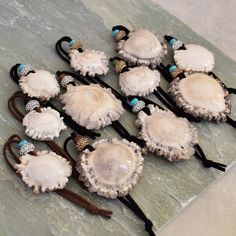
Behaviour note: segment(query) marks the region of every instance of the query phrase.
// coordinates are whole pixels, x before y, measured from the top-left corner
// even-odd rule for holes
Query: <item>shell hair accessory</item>
[[[59,56],[64,60],[69,63],[70,63],[71,68],[80,73],[81,75],[85,76],[87,75],[93,77],[99,75],[105,75],[108,71],[109,69],[108,64],[108,60],[104,53],[104,52],[96,50],[87,49],[83,50],[81,42],[70,38],[71,37],[65,36],[63,37],[57,41],[56,46],[56,50]],[[69,52],[68,52],[62,47],[62,43],[64,43],[64,42],[68,43],[69,48]]]
[[[150,236],[155,236],[153,229],[153,224],[150,219],[148,219],[143,211],[129,194],[134,186],[136,185],[143,171],[143,162],[144,160],[141,154],[141,148],[133,142],[130,142],[125,139],[119,140],[115,138],[109,139],[102,139],[90,144],[90,139],[72,133],[64,142],[64,149],[69,156],[68,145],[72,140],[79,154],[78,158],[75,162],[75,169],[78,174],[80,181],[85,185],[89,192],[93,192],[102,197],[119,200],[133,212],[138,218],[144,222],[146,231],[148,232]]]
[[[60,88],[55,75],[47,71],[43,70],[35,70],[32,66],[25,64],[16,64],[11,68],[10,73],[11,76],[14,81],[19,85],[23,92],[25,94],[30,97],[34,97],[41,100],[49,100],[54,97],[58,95],[60,91]]]
[[[66,183],[68,182],[69,178],[72,174],[72,170],[71,161],[68,161],[69,158],[65,152],[56,144],[51,141],[50,146],[53,151],[37,151],[32,143],[31,143],[17,135],[12,135],[5,143],[3,147],[3,152],[5,160],[8,165],[22,180],[28,187],[32,188],[34,193],[37,194],[51,191],[55,192],[66,199],[85,209],[92,214],[96,215],[100,215],[107,218],[110,218],[112,213],[111,211],[101,209],[92,204],[77,194],[65,188]],[[17,146],[20,156],[19,158],[15,153],[12,148],[13,144]]]
[[[167,51],[165,41],[163,38],[159,38],[147,29],[135,29],[132,31],[130,31],[125,27],[121,25],[117,25],[112,28],[112,35],[117,42],[116,49],[118,53],[118,57],[124,60],[130,65],[141,65],[150,66],[154,68],[161,63]]]
[[[76,122],[87,129],[93,129],[97,130],[111,124],[114,121],[119,119],[124,112],[121,101],[117,99],[110,89],[104,88],[97,84],[90,84],[82,79],[83,85],[77,85],[74,81],[74,77],[71,73],[63,72],[57,72],[62,87],[66,88],[66,92],[60,97],[62,102],[64,105],[63,110]]]
[[[27,136],[33,139],[43,141],[49,141],[55,138],[59,137],[60,132],[66,128],[66,127],[63,121],[63,117],[60,117],[60,113],[50,107],[42,107],[39,100],[27,97],[26,95],[21,92],[15,92],[8,100],[8,106],[9,110],[12,114],[18,121],[22,122],[22,124],[25,128],[25,132]],[[23,100],[25,104],[25,109],[28,113],[25,115],[18,109],[16,103],[16,99],[20,99],[19,98]]]
[[[225,172],[226,165],[207,159],[202,149],[198,143],[198,137],[197,130],[186,118],[178,117],[170,111],[164,109],[159,105],[147,102],[142,98],[133,97],[129,96],[130,104],[134,113],[137,113],[137,118],[135,122],[136,127],[139,129],[139,135],[136,139],[120,124],[118,129],[113,127],[123,138],[138,143],[144,149],[152,153],[165,158],[169,161],[188,160],[194,155],[201,161],[204,167],[208,168],[212,167]]]

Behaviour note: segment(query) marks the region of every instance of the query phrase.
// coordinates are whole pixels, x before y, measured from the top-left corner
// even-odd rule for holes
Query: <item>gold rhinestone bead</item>
[[[126,67],[126,62],[124,61],[117,61],[114,68],[117,73],[121,73],[123,68]]]
[[[126,34],[126,32],[122,30],[120,31],[115,35],[115,39],[116,41],[120,41]]]
[[[70,46],[70,50],[82,48],[82,43],[80,41],[76,41]]]
[[[171,75],[175,78],[181,73],[183,72],[183,69],[179,68],[176,69],[176,70],[171,73]]]
[[[84,147],[90,144],[90,140],[88,138],[82,137],[77,137],[75,141],[75,145],[78,152],[82,151]]]

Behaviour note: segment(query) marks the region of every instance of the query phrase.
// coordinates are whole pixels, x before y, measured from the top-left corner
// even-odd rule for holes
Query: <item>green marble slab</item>
[[[57,39],[64,35],[68,35],[83,42],[85,48],[91,48],[103,50],[110,57],[115,55],[114,48],[115,44],[111,36],[111,27],[116,24],[123,24],[131,28],[130,21],[137,27],[146,27],[161,35],[166,33],[175,35],[184,41],[198,43],[208,48],[214,53],[216,61],[215,71],[228,86],[236,87],[235,62],[226,56],[206,40],[196,34],[184,24],[155,4],[148,0],[130,1],[100,1],[84,0],[56,1],[36,0],[32,1],[22,0],[1,0],[0,5],[0,29],[1,33],[0,42],[0,99],[0,146],[13,133],[23,134],[23,129],[18,122],[13,119],[7,108],[7,98],[19,88],[11,80],[9,76],[9,68],[16,63],[28,63],[36,67],[52,71],[68,69],[67,65],[56,55],[54,45]],[[68,188],[72,189],[98,205],[113,210],[114,214],[110,221],[91,215],[55,194],[34,195],[7,167],[1,153],[0,158],[0,236],[33,236],[90,235],[117,235],[121,236],[134,235],[145,235],[142,223],[126,208],[117,200],[107,200],[88,193],[83,190],[73,181],[68,184]],[[153,220],[156,230],[176,214],[220,175],[220,171],[204,169],[198,161],[194,158],[188,161],[173,164],[151,155],[145,158],[144,174],[140,181],[131,194],[147,215]],[[199,133],[199,141],[209,158],[229,165],[235,160],[236,142],[236,132],[226,124],[217,125],[203,122],[197,125]],[[133,123],[135,116],[127,113],[120,120],[132,133],[137,134]],[[111,70],[104,80],[117,88],[117,75]],[[103,137],[110,137],[117,136],[112,129],[108,128],[103,131]],[[55,142],[62,143],[71,130],[62,133],[61,138]],[[231,116],[236,117],[236,101],[233,97],[232,106],[234,111]],[[42,144],[34,142],[38,148],[46,147]],[[172,61],[167,57],[166,63]]]

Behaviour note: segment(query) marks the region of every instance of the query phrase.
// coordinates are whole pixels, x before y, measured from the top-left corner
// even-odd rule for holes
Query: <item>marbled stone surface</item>
[[[123,24],[130,28],[129,20],[137,27],[146,27],[161,35],[166,33],[175,35],[184,41],[198,43],[208,48],[214,53],[216,61],[215,72],[228,85],[236,87],[235,63],[207,41],[193,32],[188,27],[156,5],[150,1],[94,1],[90,0],[76,1],[38,1],[31,1],[15,0],[11,1],[1,0],[0,5],[0,29],[2,34],[0,38],[0,72],[1,76],[0,85],[0,95],[1,99],[0,110],[0,142],[2,147],[4,142],[11,134],[15,133],[23,135],[23,129],[19,123],[13,119],[7,108],[7,98],[19,88],[11,80],[9,76],[9,68],[16,63],[27,63],[41,69],[46,69],[53,72],[70,68],[55,53],[54,44],[62,35],[68,35],[83,42],[84,48],[91,48],[103,50],[110,57],[115,55],[114,48],[115,44],[111,36],[111,27],[116,24]],[[110,221],[89,215],[83,210],[53,193],[36,196],[21,181],[17,176],[12,173],[6,165],[1,154],[0,165],[0,236],[43,235],[112,235],[144,235],[143,224],[126,208],[118,200],[107,200],[88,193],[83,190],[73,181],[68,184],[69,188],[79,193],[98,205],[113,210],[114,214]],[[140,181],[131,194],[147,215],[153,220],[156,230],[169,219],[176,214],[220,175],[220,171],[204,169],[194,157],[189,161],[174,163],[170,163],[160,158],[150,155],[145,158],[144,174]],[[209,158],[228,164],[235,160],[236,145],[235,147],[236,136],[235,131],[225,123],[218,125],[206,122],[197,125],[200,143]],[[133,135],[137,132],[133,125],[135,116],[127,113],[122,117],[121,121]],[[117,75],[111,70],[104,80],[117,88]],[[111,128],[106,128],[103,132],[103,137],[110,137],[117,136]],[[61,138],[55,141],[61,144],[71,131],[62,132]],[[232,117],[236,117],[236,100],[232,97],[232,104],[233,110]],[[46,148],[42,143],[34,142],[38,148]],[[166,63],[171,61],[168,57]]]

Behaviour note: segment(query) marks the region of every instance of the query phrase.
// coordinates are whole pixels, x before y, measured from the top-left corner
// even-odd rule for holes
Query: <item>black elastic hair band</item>
[[[202,163],[205,168],[210,168],[212,167],[221,171],[225,172],[225,169],[227,166],[223,164],[217,162],[211,161],[213,160],[208,160],[205,155],[199,144],[195,145],[195,155]]]

